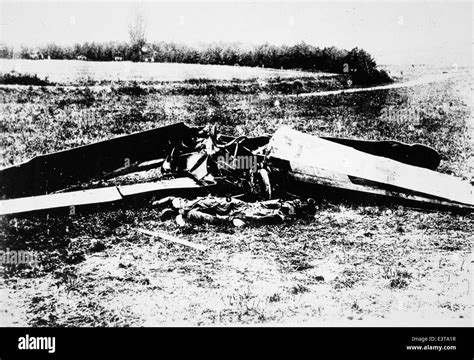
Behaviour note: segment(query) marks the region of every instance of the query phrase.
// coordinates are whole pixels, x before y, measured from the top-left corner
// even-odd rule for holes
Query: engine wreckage
[[[254,221],[270,223],[278,222],[303,212],[312,212],[320,199],[338,199],[368,203],[395,203],[413,207],[473,212],[474,207],[473,186],[467,181],[435,171],[440,161],[440,156],[433,148],[417,144],[410,145],[394,141],[370,141],[312,136],[283,126],[271,136],[249,137],[234,137],[218,134],[215,127],[192,127],[182,123],[171,125],[123,136],[63,151],[37,156],[27,162],[0,170],[0,216],[29,216],[33,214],[70,215],[83,211],[132,202],[153,200],[153,206],[161,208],[162,216],[176,216],[177,221],[202,221],[212,223],[230,223],[238,227]]]

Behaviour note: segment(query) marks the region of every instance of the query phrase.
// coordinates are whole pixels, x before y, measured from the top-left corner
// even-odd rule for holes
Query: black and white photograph
[[[473,327],[472,253],[474,221],[473,4],[469,1],[139,1],[0,1],[0,326],[9,328],[242,327]],[[37,342],[29,336],[18,340],[18,349],[53,349],[53,342]],[[457,346],[448,336],[439,347],[447,354]],[[424,339],[414,337],[411,346],[426,345]]]

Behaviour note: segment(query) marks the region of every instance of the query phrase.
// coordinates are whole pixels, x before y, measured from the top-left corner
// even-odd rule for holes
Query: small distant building
[[[151,51],[151,46],[147,46],[146,48],[146,52],[147,53],[143,54],[143,61],[146,62],[155,62],[158,54],[159,53],[155,50]]]
[[[44,55],[40,52],[37,52],[29,54],[29,58],[33,60],[40,60],[44,59]]]
[[[80,55],[76,57],[77,60],[86,61],[87,59],[87,57],[83,55]]]
[[[115,56],[114,59],[114,61],[123,61],[123,57],[119,56]]]

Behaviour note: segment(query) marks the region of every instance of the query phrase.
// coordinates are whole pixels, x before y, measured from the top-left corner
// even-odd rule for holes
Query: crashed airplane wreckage
[[[369,141],[311,136],[287,127],[281,127],[271,136],[249,137],[234,137],[218,134],[214,127],[201,128],[179,123],[58,152],[38,156],[24,163],[0,170],[0,216],[26,216],[39,213],[56,214],[74,214],[89,207],[116,204],[129,200],[160,198],[170,195],[193,197],[200,195],[213,194],[245,200],[282,199],[289,196],[300,196],[317,200],[336,198],[366,203],[381,202],[404,204],[414,207],[470,211],[474,210],[473,185],[453,176],[435,172],[441,158],[434,149],[419,144],[411,145],[393,141]]]

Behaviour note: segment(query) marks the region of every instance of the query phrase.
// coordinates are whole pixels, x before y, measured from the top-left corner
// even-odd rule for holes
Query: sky
[[[52,42],[60,44],[70,44],[94,41],[128,41],[128,25],[136,11],[142,12],[147,24],[147,40],[152,41],[171,41],[192,44],[215,42],[240,42],[246,44],[270,43],[291,45],[303,41],[316,46],[333,46],[349,49],[358,46],[370,52],[379,64],[457,64],[461,66],[472,65],[473,35],[473,2],[405,2],[342,1],[332,2],[313,1],[297,2],[270,1],[208,2],[194,1],[188,2],[114,1],[82,2],[74,1],[8,1],[0,0],[0,41],[9,45],[40,45]]]

